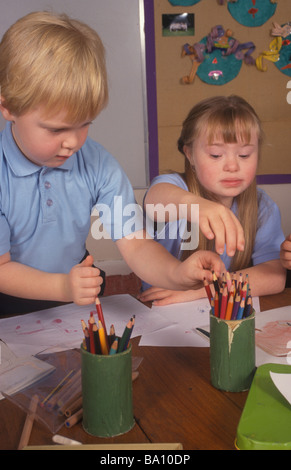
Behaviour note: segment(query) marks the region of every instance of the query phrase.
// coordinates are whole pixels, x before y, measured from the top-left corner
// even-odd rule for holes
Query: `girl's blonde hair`
[[[190,192],[210,200],[216,201],[216,197],[200,184],[195,171],[185,154],[185,146],[189,148],[200,135],[204,131],[210,145],[216,137],[221,137],[225,143],[250,142],[252,131],[257,133],[260,148],[263,136],[260,120],[254,110],[243,98],[233,95],[228,97],[222,96],[218,96],[203,100],[192,108],[184,122],[178,144],[178,148],[185,158],[185,171],[183,175]],[[254,180],[250,186],[236,198],[238,209],[237,216],[244,230],[245,238],[245,250],[242,252],[237,251],[232,260],[230,270],[236,271],[250,266],[258,223],[258,202],[256,182]],[[200,231],[199,243],[198,250],[202,249],[211,250],[213,249],[214,242],[207,239]],[[192,253],[186,252],[182,252],[182,258],[184,259]]]
[[[68,121],[77,122],[94,119],[107,104],[108,96],[107,78],[104,47],[96,31],[80,21],[70,18],[64,14],[53,14],[49,12],[33,12],[20,19],[8,29],[4,35],[0,44],[0,88],[2,99],[2,104],[13,114],[19,116],[41,105],[45,107],[46,113],[49,117],[65,109]]]

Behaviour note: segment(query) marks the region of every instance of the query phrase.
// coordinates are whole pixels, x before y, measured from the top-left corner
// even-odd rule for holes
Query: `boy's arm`
[[[0,292],[10,295],[22,298],[41,300],[51,300],[63,302],[74,302],[80,305],[86,305],[94,302],[100,291],[100,286],[102,283],[99,270],[92,267],[93,258],[89,256],[81,263],[73,267],[69,274],[55,273],[47,273],[10,260],[10,253],[0,256]]]
[[[286,272],[282,267],[279,260],[273,260],[245,269],[238,271],[244,275],[248,274],[252,296],[259,296],[279,293],[284,289],[286,280]],[[143,302],[153,301],[155,305],[160,306],[176,303],[191,301],[206,297],[206,293],[204,288],[195,290],[182,291],[162,289],[155,287],[151,287],[140,294],[139,299]]]
[[[147,215],[151,218],[158,221],[158,214],[152,210],[158,203],[165,206],[173,203],[176,207],[175,213],[180,218],[187,218],[189,221],[191,217],[191,204],[199,204],[199,227],[207,239],[215,239],[215,246],[217,253],[223,254],[226,245],[227,254],[232,257],[236,250],[243,251],[245,242],[243,229],[240,223],[232,211],[221,204],[196,196],[190,192],[170,183],[158,183],[150,187],[145,198],[144,205]],[[188,210],[181,214],[181,205]],[[162,215],[162,221],[164,221],[164,212]]]
[[[284,268],[291,270],[291,234],[289,234],[289,235],[283,243],[282,243],[281,247],[280,256],[281,262]]]
[[[192,289],[197,289],[203,285],[203,279],[206,278],[210,283],[212,280],[212,269],[219,275],[225,268],[219,256],[209,251],[200,251],[192,255],[182,263],[174,257],[162,246],[153,240],[146,237],[145,232],[136,232],[133,237],[126,237],[121,239],[116,242],[117,246],[126,262],[137,275],[147,283],[167,289],[183,290]]]

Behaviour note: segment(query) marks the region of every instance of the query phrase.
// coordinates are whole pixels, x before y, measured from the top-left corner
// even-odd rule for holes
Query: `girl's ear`
[[[14,117],[5,106],[5,102],[3,96],[0,96],[0,110],[2,114],[4,119],[8,121],[12,121],[14,118]]]
[[[185,145],[184,144],[183,149],[184,154],[190,163],[191,165],[192,163],[192,147],[187,145]]]

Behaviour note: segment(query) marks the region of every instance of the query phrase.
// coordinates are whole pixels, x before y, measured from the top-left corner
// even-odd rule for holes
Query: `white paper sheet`
[[[270,375],[275,385],[280,392],[286,399],[289,403],[291,406],[291,374],[277,373],[270,371]]]
[[[196,328],[198,327],[209,330],[209,314],[210,308],[208,298],[189,302],[157,307],[152,307],[152,311],[160,314],[166,319],[171,321],[172,325],[158,331],[143,334],[139,344],[141,346],[172,346],[181,347],[185,346],[202,347],[209,347],[209,339],[203,337],[197,333]],[[253,298],[253,306],[257,313],[260,309],[259,298]]]
[[[45,351],[46,353],[81,347],[80,346],[83,339],[83,334],[81,326],[81,319],[88,321],[91,310],[96,312],[95,305],[81,307],[74,304],[67,305],[20,316],[0,320],[0,337],[17,356],[34,355]],[[102,308],[106,325],[109,333],[110,324],[114,324],[117,335],[122,335],[124,329],[128,321],[132,315],[136,315],[135,325],[133,330],[132,337],[167,326],[171,323],[157,312],[147,307],[129,295],[114,295],[116,296],[105,297],[101,299]]]

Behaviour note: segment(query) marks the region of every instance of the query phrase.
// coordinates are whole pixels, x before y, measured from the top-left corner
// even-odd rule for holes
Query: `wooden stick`
[[[39,401],[39,397],[36,395],[34,395],[31,400],[29,407],[29,408],[24,426],[20,440],[19,444],[18,449],[19,450],[23,449],[28,443],[29,441],[35,417],[37,408]]]

